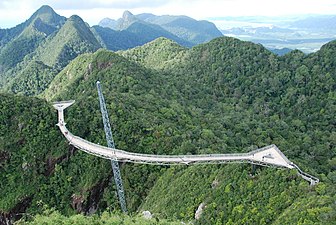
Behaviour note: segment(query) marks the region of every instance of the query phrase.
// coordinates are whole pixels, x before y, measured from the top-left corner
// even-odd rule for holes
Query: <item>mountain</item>
[[[162,69],[167,67],[172,66],[179,61],[182,56],[188,52],[188,49],[177,44],[177,43],[165,38],[159,38],[154,41],[146,44],[140,47],[135,48],[125,51],[119,52],[122,56],[138,63],[150,69]]]
[[[73,59],[82,53],[93,52],[102,47],[91,31],[89,26],[78,16],[72,16],[60,27],[56,27],[49,35],[42,33],[41,28],[46,28],[46,26],[39,26],[40,30],[36,31],[36,23],[41,24],[40,16],[36,18],[32,24],[27,27],[18,38],[6,45],[2,51],[4,55],[0,55],[0,64],[1,61],[4,69],[3,76],[8,78],[2,83],[6,83],[4,89],[16,93],[20,93],[26,95],[36,95],[42,92],[48,85],[55,75]],[[33,15],[42,15],[42,18],[47,18],[52,25],[55,17],[48,7],[43,7]],[[26,52],[18,43],[19,42],[29,49]],[[34,79],[32,74],[37,74]]]
[[[184,46],[191,46],[192,44],[185,41],[156,26],[148,25],[140,23],[135,23],[125,30],[116,31],[109,28],[105,28],[100,26],[93,26],[92,30],[96,37],[100,42],[106,49],[116,51],[129,49],[146,44],[147,43],[161,37],[165,37],[175,41],[180,44]]]
[[[285,48],[278,49],[274,49],[270,48],[269,50],[274,53],[280,56],[282,56],[292,51],[293,51],[293,49]]]
[[[148,27],[152,27],[151,28],[161,32],[161,36],[174,40],[181,44],[181,40],[180,42],[177,38],[181,39],[188,43],[194,45],[206,42],[211,40],[214,38],[222,36],[222,34],[216,27],[213,23],[206,21],[198,21],[186,16],[156,16],[152,14],[145,14],[133,15],[130,11],[125,11],[122,17],[118,20],[114,20],[107,18],[103,19],[99,24],[99,26],[106,27],[116,30],[126,30],[135,24],[140,28],[143,26],[148,30]],[[136,30],[138,33],[141,29]],[[165,33],[162,33],[164,29]],[[147,37],[145,34],[143,37]],[[167,34],[169,31],[170,35]],[[134,31],[135,33],[134,29],[130,29]],[[186,45],[182,43],[182,45]]]
[[[117,21],[113,19],[107,18],[102,19],[99,23],[99,26],[102,27],[106,28],[110,28],[114,30],[117,30]]]
[[[307,55],[297,49],[280,57],[260,45],[241,41],[231,37],[222,37],[188,48],[162,37],[136,48],[115,52],[96,48],[107,45],[111,29],[96,27],[91,28],[77,16],[71,16],[65,23],[44,39],[38,46],[13,68],[6,73],[13,76],[10,85],[12,92],[28,95],[39,95],[39,98],[12,94],[0,93],[0,197],[0,224],[8,224],[22,218],[22,223],[55,223],[83,221],[95,223],[115,218],[109,212],[118,213],[119,207],[111,169],[110,161],[93,156],[72,147],[57,129],[57,112],[50,102],[73,99],[77,102],[66,110],[66,123],[71,132],[85,139],[102,145],[106,142],[96,88],[96,80],[101,82],[117,148],[133,152],[153,154],[206,154],[247,152],[270,144],[276,144],[287,157],[305,171],[319,178],[321,182],[312,187],[293,170],[283,170],[246,164],[182,166],[147,165],[120,163],[128,210],[130,214],[149,210],[156,217],[148,223],[156,223],[164,219],[197,224],[333,224],[336,219],[335,190],[336,179],[335,78],[336,41],[328,42],[318,52]],[[143,22],[134,21],[130,26],[141,27]],[[135,35],[126,29],[117,34]],[[99,29],[106,33],[104,38],[97,33]],[[195,218],[195,211],[201,211],[199,217]],[[94,215],[89,217],[74,214]]]
[[[37,10],[28,20],[23,23],[20,24],[13,28],[7,29],[0,29],[0,46],[2,46],[7,43],[14,38],[20,35],[24,30],[26,28],[37,20],[39,20],[40,21],[36,23],[38,23],[42,26],[48,27],[48,32],[45,33],[50,33],[51,30],[55,29],[60,26],[65,22],[66,18],[58,15],[55,12],[51,7],[47,6],[43,6]]]
[[[88,52],[93,52],[101,47],[99,43],[91,31],[89,26],[78,16],[71,16],[67,21],[52,39],[43,46],[43,50],[41,49],[40,57],[39,57],[41,61],[45,62],[46,65],[53,66],[58,65],[62,68],[69,62],[80,54]],[[57,48],[54,47],[57,46]]]
[[[167,16],[169,15],[161,16],[156,16],[152,14],[141,14],[136,17],[148,22],[159,25],[168,31],[183,39],[191,42],[194,44],[198,44],[202,43],[207,42],[217,37],[221,37],[222,34],[213,23],[204,20],[202,21],[198,21],[189,17],[185,16]]]
[[[302,28],[312,30],[335,30],[336,28],[336,17],[335,15],[331,15],[329,16],[312,16],[292,22],[290,25],[295,28]]]
[[[321,107],[328,110],[330,116],[335,110],[332,101],[335,91],[334,78],[330,75],[332,62],[328,61],[335,56],[335,41],[323,46],[320,51],[309,56],[297,51],[283,57],[277,57],[260,46],[230,38],[220,38],[206,44],[197,46],[185,52],[184,50],[162,51],[161,56],[156,55],[154,63],[150,64],[147,59],[139,60],[142,55],[149,56],[156,47],[160,52],[161,46],[158,42],[122,53],[131,60],[135,59],[140,64],[169,74],[170,79],[175,79],[176,86],[180,93],[174,95],[174,89],[170,92],[174,99],[181,104],[190,101],[194,107],[195,114],[206,115],[210,121],[205,132],[209,135],[204,142],[194,141],[196,131],[189,131],[189,149],[193,149],[197,146],[216,148],[209,143],[217,143],[230,152],[233,145],[239,143],[249,145],[251,140],[260,147],[268,138],[282,148],[291,159],[303,162],[312,156],[309,166],[320,161],[312,167],[326,170],[324,162],[328,161],[328,157],[335,158],[335,147],[327,147],[333,139],[335,130],[329,116],[319,118]],[[261,216],[257,213],[271,208],[276,211],[281,207],[288,208],[274,223],[281,224],[286,220],[289,224],[302,218],[318,223],[319,219],[314,215],[306,216],[304,212],[297,216],[291,212],[296,204],[307,214],[309,206],[315,205],[317,209],[326,207],[325,218],[330,221],[334,220],[335,205],[331,203],[334,193],[327,197],[307,197],[291,198],[298,189],[283,186],[274,193],[266,183],[283,179],[269,171],[261,171],[255,181],[248,181],[249,174],[239,166],[231,165],[224,168],[195,167],[186,169],[171,168],[164,174],[151,190],[140,208],[172,218],[182,219],[186,217],[193,218],[194,213],[201,203],[206,207],[198,224],[213,224],[219,221],[224,224],[230,222],[234,224],[261,224],[264,220],[271,224],[279,213],[270,212]],[[278,202],[282,202],[280,206],[273,205],[271,201],[262,202],[258,196],[270,196]],[[314,154],[310,140],[319,140],[321,152]],[[226,133],[227,143],[221,143],[224,138],[216,138],[220,131]],[[324,141],[318,130],[326,132],[327,140]],[[329,168],[328,177],[332,179],[334,169]],[[312,149],[304,151],[301,145]],[[292,137],[298,137],[301,141],[294,141]],[[173,62],[167,55],[175,56]],[[287,193],[287,198],[277,193]],[[314,121],[314,128],[307,125]],[[302,130],[298,132],[298,121]],[[156,64],[162,59],[161,67]],[[329,124],[326,130],[322,124]],[[264,138],[259,137],[265,130]],[[237,181],[242,176],[244,181]],[[324,87],[319,88],[316,82]],[[177,52],[182,53],[176,58]],[[320,106],[320,99],[324,99]],[[260,133],[255,136],[258,129]],[[264,120],[264,116],[270,118]],[[282,130],[286,126],[286,132]],[[332,132],[326,131],[331,128]]]
[[[25,22],[11,29],[0,29],[0,88],[6,92],[19,93],[25,95],[37,95],[44,91],[55,75],[59,72],[74,58],[83,53],[93,52],[102,47],[113,51],[124,50],[143,45],[157,38],[164,37],[170,39],[183,46],[188,47],[195,45],[196,41],[189,38],[187,34],[195,33],[194,37],[200,42],[207,41],[210,36],[215,33],[216,28],[211,24],[204,21],[198,21],[185,17],[178,17],[171,19],[172,23],[166,24],[153,21],[148,22],[134,15],[128,11],[124,12],[123,17],[112,23],[115,30],[104,27],[98,26],[89,27],[80,17],[74,15],[69,18],[62,17],[55,13],[51,7],[47,6],[42,6]],[[179,23],[184,30],[182,33],[167,29],[170,26],[176,28],[176,22],[178,18],[188,22]],[[205,39],[199,39],[197,32],[202,32]],[[109,24],[108,19],[106,19],[104,24]]]
[[[160,218],[166,218],[199,224],[213,224],[217,221],[223,223],[244,224],[281,223],[295,224],[303,220],[312,223],[332,223],[335,219],[335,156],[335,129],[333,125],[335,86],[334,68],[335,42],[331,42],[316,53],[308,56],[297,50],[281,57],[270,52],[262,46],[228,37],[223,37],[189,49],[180,46],[170,40],[161,38],[140,47],[116,53],[101,49],[95,52],[81,55],[69,63],[53,80],[42,96],[50,101],[75,99],[76,103],[66,110],[66,123],[71,132],[95,143],[106,143],[95,84],[97,80],[101,81],[113,128],[114,139],[118,148],[137,152],[153,154],[187,154],[244,152],[273,143],[277,145],[287,157],[308,172],[322,179],[317,186],[311,187],[293,171],[258,167],[253,174],[248,164],[228,165],[174,166],[160,166],[121,164],[121,169],[128,208],[132,212],[148,210]],[[89,214],[118,209],[109,161],[92,156],[70,147],[54,125],[56,121],[56,111],[43,99],[1,94],[0,146],[1,166],[4,170],[0,171],[1,185],[0,213],[2,221],[22,212],[29,212],[34,215],[46,208],[53,207],[63,215],[78,213]],[[195,212],[201,203],[205,206],[199,219],[194,220]]]
[[[117,24],[115,28],[117,30],[124,30],[126,29],[135,22],[141,22],[141,20],[140,20],[129,11],[125,11],[122,16],[123,17],[117,20]]]
[[[226,27],[222,29],[222,33],[226,36],[231,36],[243,40],[261,44],[269,49],[283,49],[281,48],[297,49],[306,53],[310,53],[315,52],[321,48],[325,44],[335,39],[336,35],[335,19],[336,19],[335,15],[303,15],[299,16],[284,16],[262,17],[253,16],[251,17],[229,17],[217,18],[217,20],[225,21]]]
[[[129,31],[128,30],[116,31],[112,29],[104,27],[98,26],[94,26],[91,28],[97,39],[101,44],[103,46],[107,49],[114,51],[123,50],[129,49],[134,47],[143,45],[145,42],[144,38]]]
[[[169,32],[157,25],[144,23],[142,22],[133,22],[126,30],[135,34],[138,36],[142,37],[144,41],[143,45],[144,44],[151,41],[155,40],[156,38],[163,37],[170,39],[186,47],[191,47],[193,44],[185,40],[180,38]]]
[[[130,37],[126,39],[129,44],[130,42],[130,47],[134,47],[142,45],[155,39],[160,37],[164,37],[175,41],[181,45],[188,47],[191,47],[193,44],[187,40],[179,37],[161,27],[161,26],[151,23],[149,23],[140,19],[129,11],[125,11],[122,17],[116,21],[105,18],[102,22],[99,23],[99,26],[103,27],[110,28],[117,31],[108,31],[108,29],[103,30],[96,27],[95,30],[101,37],[109,37],[107,38],[102,38],[106,46],[114,46],[115,40],[115,36]],[[124,50],[128,48],[124,48],[122,49],[116,49],[119,50]],[[107,33],[111,35],[106,36]],[[112,44],[108,42],[112,41]],[[111,48],[107,49],[115,50]]]
[[[45,40],[50,34],[54,32],[65,22],[65,18],[60,16],[53,11],[53,9],[48,6],[43,6],[38,10],[25,22],[19,25],[14,28],[2,30],[1,29],[0,34],[3,33],[0,37],[0,51],[0,73],[2,73],[17,65],[18,63],[22,61],[25,56],[35,51],[39,44]]]
[[[104,18],[104,19],[100,21],[98,25],[102,27],[106,27],[110,28],[114,30],[124,30],[128,28],[132,23],[143,21],[139,19],[129,11],[125,10],[122,16],[122,17],[117,20],[115,20],[108,18]]]

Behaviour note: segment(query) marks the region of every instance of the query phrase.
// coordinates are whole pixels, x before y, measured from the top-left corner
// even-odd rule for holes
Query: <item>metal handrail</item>
[[[264,166],[268,166],[285,167],[291,169],[295,168],[303,179],[310,181],[311,185],[316,185],[319,181],[319,179],[302,171],[298,166],[288,160],[284,154],[274,144],[245,153],[217,154],[187,155],[163,155],[147,154],[130,152],[114,148],[105,147],[88,141],[72,134],[65,126],[63,115],[63,109],[74,102],[62,102],[61,104],[57,103],[53,106],[58,110],[59,116],[59,121],[58,125],[64,135],[71,144],[80,149],[86,152],[100,157],[117,161],[129,162],[146,164],[167,165],[177,165],[200,164],[219,164],[233,162],[247,162]],[[278,157],[277,161],[271,161],[263,160],[270,154],[267,149],[273,149]],[[260,155],[259,153],[266,150],[266,155]],[[63,106],[62,107],[62,103],[67,105]]]
[[[150,154],[136,153],[122,150],[115,148],[110,148],[100,145],[90,142],[80,137],[76,136],[72,134],[68,131],[68,135],[70,136],[71,135],[73,139],[76,139],[87,144],[94,146],[98,148],[103,148],[106,150],[112,150],[116,152],[125,154],[129,155],[138,156],[144,156],[152,158],[194,158],[213,157],[218,157],[229,156],[227,157],[233,156],[231,157],[240,156],[248,156],[253,155],[249,152],[250,153],[242,153],[222,154],[212,154],[192,155],[160,155]],[[264,149],[272,148],[268,146],[267,147],[261,149],[265,150]]]

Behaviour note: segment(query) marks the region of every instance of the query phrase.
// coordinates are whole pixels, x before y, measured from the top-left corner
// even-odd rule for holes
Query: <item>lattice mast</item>
[[[106,135],[107,144],[109,148],[115,148],[115,144],[113,138],[110,124],[107,110],[105,102],[100,83],[101,82],[97,81],[97,88],[99,97],[100,107],[102,115],[105,133]],[[127,213],[127,210],[125,198],[123,185],[119,166],[118,161],[112,159],[111,162],[114,178],[120,203],[121,209],[124,213]]]

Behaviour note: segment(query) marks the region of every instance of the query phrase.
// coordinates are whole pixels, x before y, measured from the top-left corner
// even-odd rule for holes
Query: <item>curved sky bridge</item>
[[[55,102],[53,106],[58,110],[58,124],[59,128],[70,144],[81,150],[93,155],[104,158],[122,162],[126,162],[161,165],[181,165],[204,164],[218,164],[232,162],[245,162],[265,166],[272,166],[298,170],[299,175],[304,179],[310,182],[311,186],[319,183],[319,179],[301,171],[299,167],[292,162],[288,160],[286,156],[278,149],[276,145],[270,145],[247,153],[225,154],[213,154],[191,155],[160,155],[148,154],[134,153],[114,148],[110,148],[92,143],[79,137],[74,135],[66,128],[64,120],[64,109],[68,107],[74,103],[74,101],[64,101],[60,102]]]

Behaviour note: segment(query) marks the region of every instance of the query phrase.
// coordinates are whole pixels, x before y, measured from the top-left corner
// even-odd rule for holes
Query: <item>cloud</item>
[[[1,10],[6,9],[11,9],[19,6],[24,4],[24,1],[20,0],[0,0],[0,8]]]
[[[12,3],[16,1],[2,0],[0,0],[0,7],[3,8],[8,7],[6,6],[10,5],[11,1]]]
[[[143,7],[151,7],[155,8],[156,7],[163,6],[169,1],[165,0],[84,0],[86,1],[80,0],[71,0],[73,1],[65,0],[47,0],[41,1],[43,0],[34,1],[34,4],[39,3],[36,5],[49,5],[55,9],[58,10],[78,10],[83,9],[104,8],[127,9],[131,9]]]
[[[0,27],[5,28],[14,26],[30,17],[35,11],[43,5],[49,5],[61,15],[68,16],[75,14],[82,16],[93,24],[97,23],[100,19],[114,14],[121,16],[124,10],[139,11],[142,9],[146,9],[145,11],[155,10],[159,8],[164,8],[166,4],[172,1],[181,1],[179,0],[83,0],[13,0],[0,0]],[[98,20],[99,15],[100,17],[102,17]]]
[[[43,5],[48,5],[55,9],[58,14],[69,17],[74,14],[81,16],[84,20],[93,24],[98,23],[101,18],[108,17],[116,19],[119,18],[124,10],[129,10],[134,14],[145,13],[152,13],[158,15],[186,15],[196,19],[207,19],[216,17],[233,16],[251,16],[255,15],[264,16],[289,15],[306,14],[335,14],[336,11],[335,0],[325,0],[321,1],[311,0],[305,0],[303,5],[303,0],[284,0],[280,1],[258,0],[0,0],[0,27],[6,27],[13,26],[25,20],[39,8]]]
[[[86,1],[80,0],[0,0],[0,11],[8,9],[26,8],[24,9],[28,10],[37,9],[43,5],[48,5],[57,10],[78,10],[101,9],[125,9],[148,8],[152,8],[163,7],[168,3],[172,1],[180,1],[178,0],[84,0]]]

